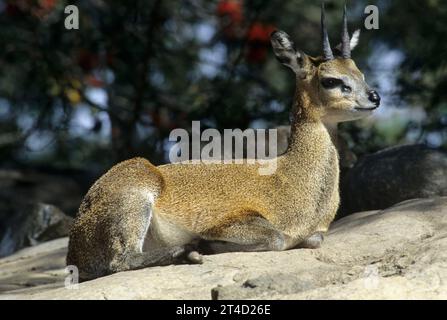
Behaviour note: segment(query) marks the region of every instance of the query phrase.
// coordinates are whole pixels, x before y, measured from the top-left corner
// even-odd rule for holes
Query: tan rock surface
[[[65,289],[64,284],[64,264],[67,238],[54,240],[38,246],[25,249],[13,255],[0,260],[0,299],[212,299],[262,298],[270,299],[447,299],[447,197],[430,199],[409,200],[385,210],[357,213],[344,218],[334,223],[321,249],[314,250],[300,249],[281,252],[233,253],[205,256],[203,265],[182,265],[150,268],[120,273],[80,284],[78,289]]]

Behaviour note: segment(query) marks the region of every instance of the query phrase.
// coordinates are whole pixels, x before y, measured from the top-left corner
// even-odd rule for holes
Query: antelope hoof
[[[196,251],[192,251],[187,254],[186,259],[189,262],[193,264],[201,264],[203,263],[203,259],[201,254],[198,254],[200,253]]]
[[[298,248],[302,248],[315,249],[320,248],[323,242],[324,238],[323,234],[321,233],[316,233],[311,236],[298,245]]]
[[[196,264],[202,264],[203,262],[202,256],[196,249],[194,245],[186,245],[182,248],[181,252],[179,251],[177,257],[176,255],[176,259],[185,263]]]

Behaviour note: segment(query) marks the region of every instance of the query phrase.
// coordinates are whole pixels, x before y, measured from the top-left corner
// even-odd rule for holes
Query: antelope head
[[[292,69],[296,76],[296,104],[295,115],[306,115],[313,118],[317,118],[328,123],[334,123],[358,119],[371,114],[380,104],[380,96],[376,91],[371,89],[365,81],[365,77],[351,58],[351,52],[358,43],[359,35],[359,30],[355,31],[351,39],[348,32],[347,23],[346,5],[343,14],[343,25],[341,37],[341,43],[332,50],[329,41],[325,20],[324,4],[322,4],[321,13],[321,33],[323,54],[318,57],[312,57],[295,48],[294,44],[286,33],[282,31],[272,32],[271,39],[273,50],[278,60],[284,65]]]

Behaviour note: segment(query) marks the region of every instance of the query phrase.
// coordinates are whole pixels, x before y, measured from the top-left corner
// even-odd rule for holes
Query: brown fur
[[[174,263],[185,259],[186,246],[201,240],[209,244],[214,252],[233,251],[283,250],[295,247],[313,235],[327,230],[335,215],[339,202],[338,184],[339,172],[337,151],[323,122],[328,117],[349,120],[360,112],[364,116],[364,111],[353,112],[353,104],[359,97],[346,97],[334,91],[322,90],[319,80],[328,75],[346,77],[360,87],[364,84],[363,77],[351,59],[338,59],[326,62],[303,55],[300,67],[292,66],[298,78],[289,148],[285,154],[268,161],[277,161],[277,171],[270,175],[259,175],[259,164],[171,164],[155,167],[143,158],[136,158],[118,164],[97,181],[88,192],[82,204],[70,235],[67,263],[76,265],[80,270],[82,279],[89,279],[119,271],[154,265]],[[275,53],[289,66],[294,53],[281,47]],[[272,40],[275,50],[280,45]],[[312,237],[312,243],[321,238]]]

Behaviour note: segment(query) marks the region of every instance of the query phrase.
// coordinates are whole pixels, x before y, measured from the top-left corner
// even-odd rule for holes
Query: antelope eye
[[[321,84],[324,88],[329,89],[334,88],[342,84],[342,80],[334,78],[324,78],[321,80]]]
[[[346,85],[342,85],[341,90],[343,91],[341,92],[348,93],[352,92],[352,88],[351,87]]]

